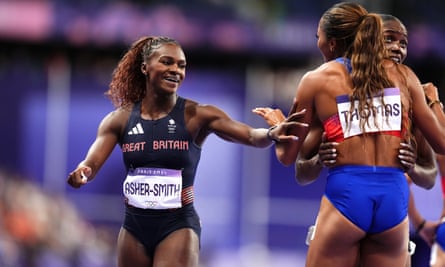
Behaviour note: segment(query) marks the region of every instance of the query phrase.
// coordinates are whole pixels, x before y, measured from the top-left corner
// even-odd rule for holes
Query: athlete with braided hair
[[[222,110],[214,106],[200,104],[192,100],[178,96],[177,91],[185,78],[186,60],[183,50],[176,40],[165,37],[143,37],[136,41],[122,58],[114,71],[107,94],[116,108],[106,116],[99,125],[97,135],[84,160],[79,163],[77,168],[69,174],[67,182],[74,188],[79,188],[94,178],[116,145],[120,145],[127,174],[122,185],[126,208],[124,221],[118,237],[118,267],[174,266],[181,267],[197,267],[199,261],[200,239],[201,227],[199,217],[194,207],[194,198],[193,187],[202,147],[206,138],[212,133],[228,141],[250,146],[263,148],[296,137],[285,134],[290,129],[308,126],[295,122],[285,122],[274,128],[253,128],[243,123],[233,120]],[[302,117],[303,112],[294,117]]]
[[[306,266],[356,266],[360,259],[361,266],[406,266],[408,257],[408,222],[407,218],[408,202],[408,186],[404,174],[404,168],[399,159],[400,143],[413,141],[412,124],[416,125],[437,153],[445,154],[445,117],[439,105],[432,105],[432,111],[425,100],[422,87],[416,75],[406,66],[389,60],[382,31],[382,22],[379,14],[369,13],[357,3],[341,2],[326,11],[320,20],[318,31],[318,46],[327,62],[303,76],[296,90],[296,99],[291,111],[306,109],[304,122],[309,123],[311,130],[315,128],[325,132],[327,141],[338,143],[336,163],[329,168],[325,193],[322,199],[315,230],[308,252]],[[302,142],[289,142],[276,144],[276,155],[283,165],[293,164],[302,151]],[[297,134],[300,140],[307,137],[309,129],[301,135]],[[315,140],[322,141],[320,134]]]
[[[418,186],[429,189],[434,185],[437,174],[437,168],[442,176],[442,191],[445,192],[445,156],[437,154],[437,167],[436,169],[434,153],[419,130],[415,130],[416,150],[413,144],[406,143],[402,143],[399,154],[400,161],[407,173],[407,177],[410,182],[412,177]],[[317,179],[322,169],[327,166],[333,165],[336,161],[336,148],[338,143],[325,141],[320,144],[318,149],[315,155],[300,153],[295,165],[296,175],[296,179],[300,185],[307,185]],[[389,52],[389,56],[394,62],[401,63],[406,59],[408,50],[408,32],[405,26],[397,17],[387,14],[379,14],[382,19],[386,47]],[[435,242],[436,236],[436,230],[439,222],[425,220],[415,206],[415,202],[410,189],[410,199],[408,212],[411,223],[415,230],[415,235],[419,235],[430,247]],[[280,109],[265,108],[257,108],[253,111],[264,118],[269,125],[275,125],[286,118]],[[434,104],[440,104],[437,87],[430,83],[425,83],[423,87],[427,101],[431,107]],[[445,267],[445,254],[441,248],[436,242],[433,247],[431,259],[433,267]],[[315,142],[315,135],[311,138],[307,138],[303,144],[305,151],[313,151],[312,149],[308,149],[311,145],[315,147],[319,144]],[[441,218],[445,217],[445,208],[442,213]],[[414,249],[409,251],[414,254]],[[313,225],[309,229],[314,230]],[[314,141],[312,144],[307,141]],[[437,237],[440,238],[439,231]]]

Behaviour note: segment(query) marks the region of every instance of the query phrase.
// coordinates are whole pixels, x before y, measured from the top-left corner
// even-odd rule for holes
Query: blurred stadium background
[[[187,77],[179,92],[183,96],[221,107],[234,118],[258,127],[266,126],[262,120],[251,113],[251,109],[258,106],[281,107],[286,113],[291,104],[296,84],[303,73],[322,62],[322,57],[317,49],[315,35],[318,21],[322,13],[336,1],[320,0],[306,1],[284,0],[190,0],[154,1],[132,0],[122,1],[100,0],[1,0],[0,6],[0,117],[2,122],[0,164],[0,266],[7,267],[115,267],[115,248],[117,233],[123,217],[123,208],[120,185],[125,175],[118,148],[93,182],[77,191],[66,186],[66,176],[84,156],[96,133],[98,123],[113,107],[104,96],[113,69],[131,42],[144,35],[166,35],[177,39],[182,45],[188,60]],[[324,178],[303,188],[294,182],[294,167],[283,167],[277,161],[271,149],[256,149],[228,143],[213,136],[205,144],[196,182],[196,205],[203,224],[201,265],[206,267],[303,266],[306,249],[305,242],[307,227],[314,222],[324,184]],[[409,28],[409,55],[406,63],[416,71],[423,82],[430,81],[444,89],[445,41],[445,4],[439,0],[364,0],[359,2],[372,12],[389,13],[398,16]],[[420,208],[427,218],[437,219],[441,209],[440,189],[436,186],[431,192],[415,188]]]

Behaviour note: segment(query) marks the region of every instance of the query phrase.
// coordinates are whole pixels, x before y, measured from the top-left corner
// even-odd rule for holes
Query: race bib
[[[145,209],[165,209],[178,208],[182,207],[181,201],[182,179],[182,175],[181,170],[177,170],[158,168],[138,168],[129,172],[123,184],[123,194],[128,200],[128,204],[135,207]]]
[[[400,90],[397,88],[384,89],[384,93],[383,102],[380,96],[373,97],[373,105],[371,108],[364,110],[359,114],[357,107],[358,107],[358,101],[354,101],[354,108],[352,114],[350,111],[351,103],[348,96],[344,95],[337,97],[337,101],[338,113],[345,139],[352,136],[360,135],[364,133],[369,133],[385,131],[400,131],[402,123],[402,112],[400,96]],[[365,122],[364,129],[360,129],[360,120],[368,118],[368,123]]]

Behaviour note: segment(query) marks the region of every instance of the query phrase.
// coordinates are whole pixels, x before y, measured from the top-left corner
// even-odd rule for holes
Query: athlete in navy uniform
[[[145,37],[136,41],[123,57],[115,70],[107,93],[116,108],[103,119],[99,126],[96,139],[90,148],[84,160],[69,174],[68,183],[73,187],[78,188],[94,178],[116,145],[121,147],[127,175],[123,184],[123,193],[126,205],[125,218],[118,237],[118,267],[170,266],[191,267],[198,267],[201,229],[199,219],[193,205],[193,185],[203,143],[209,134],[214,133],[225,140],[255,147],[269,147],[273,142],[295,141],[296,137],[284,134],[290,129],[308,127],[295,121],[282,123],[277,127],[255,129],[243,123],[233,120],[219,108],[209,105],[202,105],[189,99],[185,99],[177,95],[177,90],[185,77],[186,59],[183,50],[175,40],[165,37]],[[301,112],[294,117],[299,119],[305,112]]]

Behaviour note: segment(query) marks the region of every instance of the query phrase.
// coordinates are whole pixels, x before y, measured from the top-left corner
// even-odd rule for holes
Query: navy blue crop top
[[[140,103],[135,104],[126,126],[123,136],[119,141],[123,154],[123,158],[127,171],[141,167],[152,167],[182,170],[183,188],[193,185],[197,167],[200,159],[201,152],[201,148],[195,144],[185,125],[184,113],[185,107],[185,99],[179,96],[175,105],[171,112],[166,117],[156,120],[146,120],[141,118],[140,111]]]

